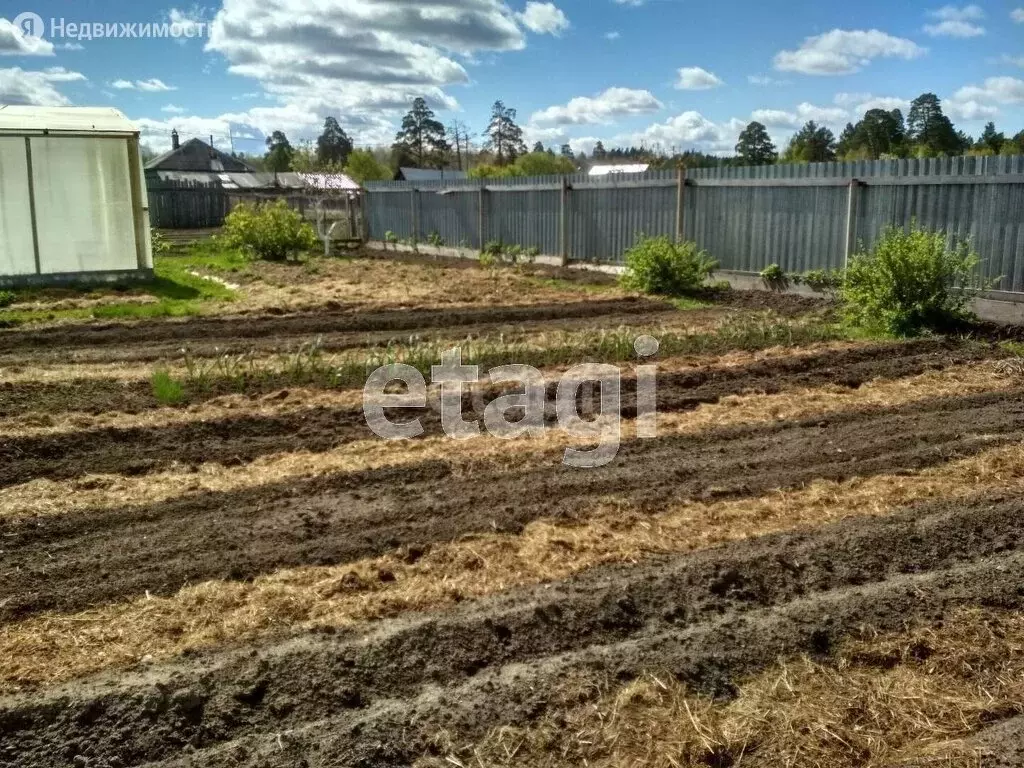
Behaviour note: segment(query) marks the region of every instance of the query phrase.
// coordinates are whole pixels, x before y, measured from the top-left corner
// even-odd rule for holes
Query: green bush
[[[17,300],[17,294],[12,291],[6,290],[0,290],[0,308],[10,307]]]
[[[621,279],[622,286],[628,289],[650,294],[676,296],[695,292],[701,289],[718,264],[692,242],[674,242],[667,237],[654,237],[640,236],[637,241],[626,253],[626,269]]]
[[[764,268],[760,274],[763,281],[771,286],[776,286],[784,284],[787,280],[786,275],[782,268],[777,264],[773,263]]]
[[[888,229],[871,252],[859,254],[852,259],[844,275],[841,292],[847,319],[855,325],[875,331],[903,336],[918,334],[924,330],[947,330],[972,317],[967,309],[970,297],[965,289],[980,286],[974,276],[980,260],[968,241],[954,240],[951,245],[945,233],[924,230],[913,224],[909,231],[898,228]]]
[[[800,277],[802,283],[819,293],[832,292],[838,289],[842,284],[842,273],[817,269],[808,271]]]
[[[311,224],[304,219],[300,213],[289,207],[285,201],[279,200],[273,203],[259,204],[243,203],[235,207],[226,218],[224,228],[224,239],[227,246],[238,248],[262,259],[274,261],[282,261],[300,252],[314,250],[320,244],[317,235]]]

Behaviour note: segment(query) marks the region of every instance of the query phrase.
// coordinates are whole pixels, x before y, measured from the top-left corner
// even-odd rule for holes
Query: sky
[[[1024,129],[1024,0],[980,0],[973,4],[945,5],[918,0],[723,0],[226,0],[186,6],[124,0],[0,0],[0,104],[115,106],[141,127],[145,144],[157,151],[170,148],[170,132],[212,139],[218,148],[262,154],[266,134],[282,129],[293,143],[317,137],[326,116],[335,116],[358,146],[388,145],[412,99],[423,95],[445,124],[460,120],[479,144],[494,100],[516,109],[527,140],[590,152],[595,143],[731,154],[742,126],[755,119],[765,124],[779,149],[807,119],[826,124],[837,133],[872,107],[908,109],[910,100],[924,92],[936,92],[955,125],[976,137],[989,119],[1010,136]]]

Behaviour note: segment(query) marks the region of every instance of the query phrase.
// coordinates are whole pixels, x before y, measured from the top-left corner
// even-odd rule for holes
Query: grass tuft
[[[183,401],[185,396],[183,384],[172,376],[166,369],[158,369],[151,377],[151,385],[154,396],[159,402],[165,405],[172,405],[177,404]]]

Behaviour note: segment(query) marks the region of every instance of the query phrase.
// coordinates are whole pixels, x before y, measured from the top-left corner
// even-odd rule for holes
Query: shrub
[[[851,260],[843,279],[841,291],[847,317],[853,324],[872,330],[899,335],[915,335],[926,329],[946,330],[971,317],[967,307],[970,298],[965,289],[979,286],[974,278],[975,267],[981,262],[968,241],[955,240],[950,244],[945,233],[927,231],[914,224],[909,231],[898,228],[887,229],[871,253],[860,253]]]
[[[842,273],[817,269],[808,271],[801,276],[801,281],[813,290],[820,293],[836,291],[842,284]]]
[[[675,242],[667,237],[653,237],[641,236],[626,253],[626,270],[621,279],[623,287],[643,293],[674,296],[696,292],[702,288],[706,280],[719,265],[692,242]]]
[[[444,241],[440,234],[435,230],[429,234],[427,239],[429,244],[438,249],[444,246]]]
[[[235,207],[227,217],[224,224],[225,242],[230,247],[236,247],[265,260],[282,261],[300,252],[315,249],[319,243],[316,233],[311,224],[304,219],[300,213],[290,208],[285,201],[279,200],[273,203],[261,204],[243,203]]]
[[[773,263],[764,268],[760,274],[763,281],[771,287],[783,286],[786,282],[786,274],[778,264]]]
[[[15,292],[7,290],[0,290],[0,308],[10,307],[15,302],[18,296]]]

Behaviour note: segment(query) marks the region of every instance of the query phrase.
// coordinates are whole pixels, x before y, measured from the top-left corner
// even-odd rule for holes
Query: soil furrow
[[[482,530],[515,531],[534,519],[583,516],[600,500],[619,499],[651,512],[684,499],[755,495],[777,488],[791,488],[816,479],[834,479],[918,469],[1000,444],[1019,441],[1024,435],[1024,391],[932,399],[884,411],[856,409],[833,414],[826,420],[798,420],[623,444],[617,460],[602,469],[574,470],[553,462],[513,472],[481,466],[479,471],[453,478],[445,461],[364,473],[343,474],[237,492],[204,494],[147,506],[47,518],[0,521],[3,549],[0,618],[8,620],[46,610],[71,611],[149,592],[166,596],[187,583],[214,578],[245,579],[280,568],[308,564],[332,564],[380,554],[403,545],[425,545]]]
[[[852,519],[831,526],[763,537],[684,556],[656,559],[641,565],[601,568],[560,583],[468,603],[446,613],[388,622],[366,635],[309,636],[255,651],[194,658],[120,678],[73,684],[33,697],[10,697],[0,702],[0,758],[5,764],[62,765],[82,754],[91,766],[158,761],[251,736],[256,744],[202,754],[202,765],[294,765],[295,752],[266,754],[267,733],[287,732],[318,765],[405,765],[427,748],[429,735],[442,728],[477,737],[494,725],[527,721],[545,711],[555,683],[577,673],[632,677],[651,669],[667,670],[699,690],[728,695],[737,676],[762,666],[780,655],[804,650],[824,654],[853,626],[865,622],[886,630],[913,619],[937,620],[954,605],[978,603],[1018,608],[1024,601],[1019,585],[1024,572],[1024,504],[992,492],[966,500],[923,505],[887,518]]]
[[[431,325],[374,331],[360,330],[340,332],[314,330],[306,333],[273,334],[252,338],[234,336],[187,339],[188,351],[195,357],[214,357],[226,354],[254,353],[264,355],[294,352],[302,345],[317,340],[320,349],[328,354],[366,347],[385,347],[390,343],[407,343],[411,336],[422,342],[450,342],[454,345],[463,339],[503,335],[505,341],[529,341],[531,336],[570,333],[593,329],[595,316],[586,316],[523,321],[514,319],[456,325]],[[172,361],[182,357],[183,340],[174,339],[166,341],[126,341],[115,344],[89,345],[57,357],[51,347],[26,349],[0,354],[0,362],[6,367],[22,367],[57,362],[83,364],[136,364]],[[601,326],[608,329],[624,327],[667,327],[692,329],[713,327],[731,313],[726,309],[680,312],[670,305],[652,312],[648,309],[600,315]]]
[[[270,453],[332,450],[353,441],[372,438],[361,407],[325,406],[275,414],[247,414],[149,427],[109,427],[65,433],[0,438],[0,488],[40,478],[67,479],[89,474],[139,475],[162,471],[175,464],[197,465],[209,462],[247,463]],[[948,346],[931,341],[914,343],[897,350],[885,345],[770,359],[739,367],[706,367],[659,374],[657,406],[662,413],[687,411],[729,395],[756,392],[772,394],[787,390],[834,385],[854,388],[877,378],[897,379],[986,359],[994,352],[980,345]],[[624,370],[622,417],[635,416],[635,381],[627,366]],[[467,418],[480,418],[486,401],[496,393],[483,391],[466,399]],[[439,415],[433,410],[422,417],[425,438],[442,434]],[[549,399],[554,397],[554,386],[549,387]]]
[[[483,323],[517,323],[531,321],[602,317],[609,314],[675,312],[675,306],[665,302],[628,297],[619,299],[589,300],[565,303],[434,310],[406,309],[372,312],[334,310],[278,316],[269,315],[192,318],[182,321],[155,320],[126,324],[115,323],[66,326],[33,330],[0,331],[0,354],[25,349],[56,348],[66,357],[66,350],[88,347],[134,345],[169,342],[180,345],[195,342],[210,346],[227,346],[248,348],[253,340],[269,337],[301,336],[309,339],[323,333],[391,331],[467,326]]]

